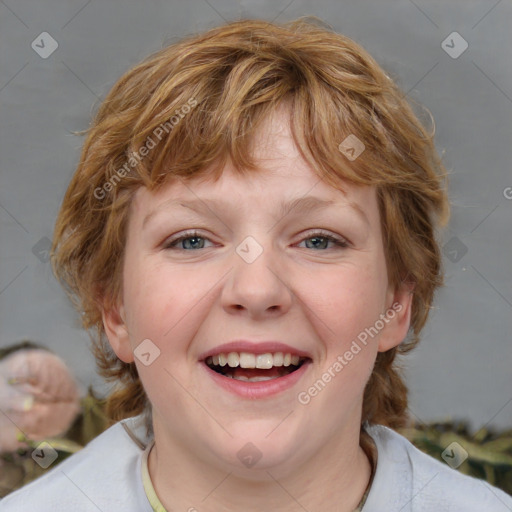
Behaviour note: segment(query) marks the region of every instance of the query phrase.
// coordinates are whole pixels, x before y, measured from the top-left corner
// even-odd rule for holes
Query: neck
[[[240,510],[259,511],[268,509],[293,511],[316,510],[336,510],[340,512],[352,512],[358,505],[369,483],[372,467],[367,455],[359,444],[359,428],[339,433],[301,464],[291,471],[289,467],[276,467],[269,470],[261,470],[250,480],[235,471],[226,471],[207,465],[187,451],[180,442],[173,442],[155,427],[155,444],[149,455],[148,468],[155,491],[163,505],[169,512],[180,510],[203,512],[214,512]]]

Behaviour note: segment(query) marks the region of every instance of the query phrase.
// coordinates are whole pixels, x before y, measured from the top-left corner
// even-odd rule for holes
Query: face
[[[401,342],[409,328],[410,295],[389,286],[375,188],[343,185],[343,192],[323,182],[300,157],[291,137],[286,112],[280,110],[267,120],[254,139],[259,171],[239,178],[227,164],[219,181],[197,180],[187,183],[175,180],[155,193],[141,187],[135,195],[129,221],[124,268],[123,293],[117,309],[104,312],[104,322],[111,345],[124,362],[135,361],[142,382],[152,404],[156,443],[159,437],[195,459],[225,469],[247,472],[252,457],[261,469],[299,467],[308,460],[359,433],[363,392],[378,351],[387,350]]]

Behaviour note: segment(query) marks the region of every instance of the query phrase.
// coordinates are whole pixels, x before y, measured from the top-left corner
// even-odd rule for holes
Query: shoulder
[[[74,510],[87,511],[109,510],[138,511],[146,510],[148,505],[141,498],[145,498],[140,472],[140,460],[146,440],[141,417],[134,417],[117,423],[95,438],[81,450],[53,468],[39,478],[5,497],[0,503],[0,512],[10,512],[26,510],[37,510],[41,512],[54,512]]]
[[[424,512],[437,512],[441,510],[448,512],[479,512],[486,510],[497,512],[510,512],[512,508],[512,498],[501,490],[491,486],[486,482],[463,474],[445,464],[422,452],[404,437],[391,429],[380,425],[373,425],[366,429],[377,445],[378,454],[377,469],[371,489],[363,512],[394,510]]]

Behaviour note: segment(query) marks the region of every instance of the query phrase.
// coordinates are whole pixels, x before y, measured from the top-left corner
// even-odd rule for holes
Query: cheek
[[[328,407],[328,415],[340,421],[345,414],[359,403],[373,368],[378,348],[378,331],[372,330],[379,319],[385,299],[383,282],[375,272],[365,271],[354,273],[352,269],[346,273],[340,272],[331,278],[325,293],[316,295],[318,316],[315,322],[317,333],[323,340],[323,355],[309,381],[298,398],[301,404],[312,402],[324,414],[324,408]]]
[[[378,267],[372,265],[365,267],[351,267],[341,268],[336,272],[326,273],[325,278],[321,280],[324,285],[318,289],[319,279],[314,280],[317,286],[312,305],[319,318],[318,324],[324,324],[322,330],[325,334],[325,339],[332,341],[329,345],[339,350],[356,337],[365,329],[374,325],[383,311],[385,302],[386,284],[381,271]]]
[[[133,263],[129,261],[125,269],[124,290],[124,301],[127,312],[129,325],[132,333],[149,328],[154,334],[158,332],[160,337],[173,326],[177,318],[183,315],[187,308],[190,308],[190,302],[197,299],[194,294],[194,286],[185,272],[177,272],[161,264],[155,264],[142,261]]]
[[[126,273],[125,303],[127,314],[127,324],[133,349],[144,339],[149,339],[157,346],[161,353],[158,361],[165,362],[166,367],[176,367],[179,353],[180,358],[187,357],[187,348],[203,319],[202,317],[211,305],[215,281],[210,271],[207,275],[196,269],[172,266],[163,262],[145,264],[141,262],[131,273]]]

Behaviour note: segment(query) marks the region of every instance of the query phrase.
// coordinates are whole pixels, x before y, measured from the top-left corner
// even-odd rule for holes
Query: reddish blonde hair
[[[405,281],[415,283],[410,334],[397,348],[378,354],[373,373],[365,389],[362,422],[379,423],[395,428],[403,425],[406,417],[407,391],[394,357],[413,348],[427,319],[436,288],[442,284],[441,257],[434,228],[447,222],[449,207],[444,185],[446,173],[433,144],[434,129],[429,133],[413,111],[402,92],[361,45],[313,21],[301,19],[284,25],[250,20],[230,23],[163,48],[121,76],[101,105],[87,134],[78,167],[65,195],[56,223],[51,259],[55,273],[82,314],[83,327],[92,330],[93,348],[101,376],[118,382],[118,388],[109,396],[107,412],[113,421],[144,412],[149,405],[134,364],[120,361],[109,346],[102,323],[102,308],[111,306],[121,292],[126,229],[132,197],[138,187],[158,188],[173,176],[186,180],[208,175],[217,180],[228,157],[240,173],[258,172],[250,148],[252,138],[261,121],[285,101],[289,104],[292,133],[302,156],[325,181],[340,189],[342,179],[357,185],[374,185],[377,190],[390,283],[398,286]],[[353,163],[337,148],[352,133],[366,145],[363,152]]]

